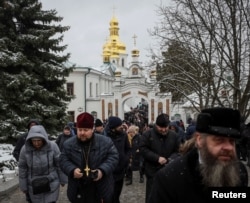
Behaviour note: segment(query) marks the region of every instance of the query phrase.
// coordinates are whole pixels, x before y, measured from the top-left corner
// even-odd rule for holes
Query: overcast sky
[[[41,0],[44,10],[57,9],[58,15],[64,18],[60,24],[71,27],[70,30],[64,33],[64,40],[63,44],[68,44],[67,52],[71,53],[70,62],[83,66],[93,67],[98,68],[102,63],[102,48],[109,34],[109,23],[113,15],[113,10],[118,21],[120,30],[119,33],[120,39],[126,46],[129,56],[128,60],[130,61],[130,56],[131,50],[134,46],[134,42],[132,36],[137,35],[136,46],[140,51],[140,61],[144,63],[144,62],[149,60],[148,55],[149,55],[148,48],[155,43],[149,35],[147,30],[153,28],[159,18],[156,13],[157,5],[160,5],[161,0],[88,0],[90,1],[82,0]],[[163,2],[168,2],[168,0],[163,0]]]

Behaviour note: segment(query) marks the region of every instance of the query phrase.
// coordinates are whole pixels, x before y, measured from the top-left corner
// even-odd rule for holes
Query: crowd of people
[[[189,125],[185,128],[182,121],[170,121],[169,115],[163,113],[157,116],[154,124],[145,126],[141,132],[140,127],[134,123],[128,122],[116,116],[111,116],[105,121],[95,119],[90,113],[85,112],[78,115],[75,125],[65,125],[55,141],[50,141],[44,126],[34,119],[30,120],[27,126],[28,131],[19,138],[13,153],[18,162],[19,172],[19,183],[21,191],[26,195],[27,202],[38,203],[55,203],[58,199],[60,186],[67,186],[67,196],[70,202],[75,203],[81,202],[88,203],[120,203],[120,198],[124,184],[128,187],[133,184],[133,173],[139,173],[139,180],[140,184],[146,183],[146,190],[145,203],[177,202],[206,202],[209,194],[208,187],[248,187],[248,177],[246,167],[240,160],[246,161],[250,168],[250,137],[250,124],[242,126],[239,110],[216,107],[202,110],[196,120],[190,121]],[[244,158],[236,144],[243,141],[247,145]]]

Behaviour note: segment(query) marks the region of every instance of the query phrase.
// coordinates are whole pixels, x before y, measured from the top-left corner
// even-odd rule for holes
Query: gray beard
[[[208,187],[234,187],[239,185],[240,181],[239,168],[238,161],[236,157],[232,160],[227,162],[221,162],[211,155],[207,148],[205,143],[203,150],[202,148],[200,156],[201,155],[203,162],[200,166],[200,170],[203,184],[207,186]]]

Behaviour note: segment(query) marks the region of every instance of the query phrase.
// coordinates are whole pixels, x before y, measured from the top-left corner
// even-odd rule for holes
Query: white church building
[[[131,51],[131,56],[132,60],[128,62],[128,55],[125,44],[120,41],[119,34],[119,23],[114,15],[110,21],[109,33],[109,37],[103,46],[103,65],[97,68],[83,67],[75,67],[74,70],[67,79],[66,88],[68,94],[74,97],[69,104],[67,110],[71,121],[75,121],[77,116],[82,112],[89,112],[96,118],[104,120],[111,116],[117,116],[124,120],[124,114],[141,103],[147,104],[148,108],[148,122],[154,122],[157,116],[161,113],[165,113],[169,114],[172,120],[179,119],[183,119],[184,123],[186,119],[185,111],[177,106],[173,109],[170,93],[160,93],[160,92],[156,83],[156,72],[154,68],[148,73],[140,66],[141,62],[139,61],[140,51],[136,47],[136,37],[134,37],[134,47]],[[192,111],[187,115],[191,116]]]

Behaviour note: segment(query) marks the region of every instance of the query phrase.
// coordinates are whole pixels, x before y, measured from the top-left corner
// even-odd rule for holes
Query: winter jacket
[[[155,126],[147,131],[146,131],[142,134],[140,144],[140,150],[144,159],[145,167],[145,175],[148,177],[153,177],[158,170],[164,166],[158,163],[158,161],[160,156],[164,157],[169,160],[168,161],[169,163],[170,159],[175,159],[178,155],[178,150],[179,146],[177,134],[173,131],[169,130],[167,134],[167,135],[164,136],[158,133]]]
[[[179,144],[180,144],[184,143],[186,139],[186,135],[182,127],[181,127],[177,125],[177,121],[172,121],[174,122],[170,122],[169,126],[173,126],[175,129],[175,131],[177,135]]]
[[[198,167],[199,162],[198,159],[198,154],[196,149],[193,149],[186,154],[177,158],[173,161],[157,172],[155,176],[154,184],[152,188],[151,195],[149,199],[149,203],[161,203],[165,202],[170,203],[198,203],[205,202],[209,203],[213,202],[211,199],[211,194],[209,191],[209,189],[202,184],[201,176]],[[247,171],[244,165],[239,161],[240,168],[241,182],[239,187],[247,187],[248,182],[248,178]],[[238,202],[239,200],[234,201]]]
[[[196,126],[195,121],[191,121],[190,125],[187,127],[186,132],[186,140],[190,139],[193,135],[196,130]]]
[[[60,184],[65,184],[66,180],[61,179],[63,176],[59,166],[59,158],[60,152],[58,147],[53,141],[49,141],[47,134],[42,125],[37,125],[31,127],[26,140],[25,144],[22,149],[20,153],[19,162],[19,185],[21,191],[28,191],[28,192],[33,203],[41,203],[56,202],[58,198],[59,192]],[[35,179],[41,177],[49,177],[51,191],[50,192],[34,195],[31,182]],[[35,149],[32,144],[31,139],[37,137],[44,139],[44,145],[39,149]]]
[[[88,165],[91,170],[100,169],[103,173],[103,177],[98,181],[93,181],[84,179],[77,179],[73,177],[73,171],[77,168],[83,169],[86,165],[86,161],[82,153],[83,147],[82,142],[78,140],[77,136],[74,136],[64,142],[63,149],[60,158],[60,165],[65,174],[67,174],[68,178],[68,186],[67,193],[68,199],[72,202],[76,201],[79,190],[84,193],[87,197],[90,196],[90,197],[94,195],[99,197],[99,199],[108,200],[112,199],[113,191],[113,178],[112,174],[118,162],[118,154],[112,140],[102,135],[94,134],[91,142],[91,146],[88,157]],[[96,189],[94,194],[87,194],[83,187],[88,187],[91,183]]]
[[[55,142],[58,146],[60,150],[61,151],[62,151],[63,145],[65,141],[75,135],[69,134],[71,135],[66,135],[63,133],[59,135],[58,136]]]
[[[132,138],[131,143],[131,156],[130,156],[132,160],[132,162],[131,167],[132,171],[136,171],[140,169],[140,163],[142,158],[139,149],[140,136],[142,135],[139,134],[137,134]]]
[[[71,135],[66,135],[63,133],[61,134],[57,137],[57,138],[55,142],[58,146],[60,150],[61,153],[62,151],[64,142],[74,136],[75,135],[69,134]],[[65,177],[63,178],[67,180],[67,176],[64,172],[63,174]]]

